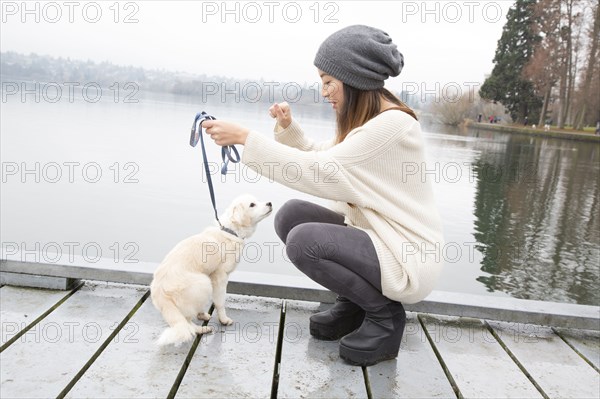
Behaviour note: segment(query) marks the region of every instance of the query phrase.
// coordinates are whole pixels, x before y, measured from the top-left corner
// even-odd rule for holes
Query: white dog
[[[544,131],[546,131],[546,132],[550,130],[550,126],[549,124],[545,124],[544,127]]]
[[[208,333],[212,331],[211,327],[196,325],[191,319],[210,320],[210,315],[206,312],[211,296],[220,322],[225,325],[230,325],[234,321],[227,316],[224,306],[229,274],[235,269],[241,256],[244,240],[250,236],[255,230],[257,223],[269,215],[273,209],[271,203],[261,203],[249,195],[243,195],[236,199],[220,218],[223,228],[216,227],[208,227],[201,233],[190,237],[178,243],[166,256],[155,272],[151,287],[151,296],[153,304],[162,314],[169,326],[156,341],[160,345],[173,344],[177,345],[190,340],[198,333]]]

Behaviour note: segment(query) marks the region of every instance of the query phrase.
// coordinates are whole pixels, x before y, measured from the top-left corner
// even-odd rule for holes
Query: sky
[[[180,71],[197,74],[219,75],[242,79],[262,79],[279,82],[317,83],[319,79],[313,61],[320,43],[333,32],[350,25],[361,24],[377,27],[388,33],[404,56],[405,66],[400,76],[386,80],[386,86],[394,90],[429,92],[456,86],[466,88],[479,85],[492,70],[494,53],[512,1],[229,1],[144,1],[70,1],[42,2],[0,1],[2,16],[0,35],[0,50],[40,54],[101,62]]]

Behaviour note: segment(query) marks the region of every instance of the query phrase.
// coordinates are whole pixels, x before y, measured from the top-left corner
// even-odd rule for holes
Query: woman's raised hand
[[[291,124],[292,118],[290,107],[287,102],[283,102],[278,104],[276,103],[269,108],[269,112],[272,118],[276,118],[279,125],[284,129],[288,127]]]

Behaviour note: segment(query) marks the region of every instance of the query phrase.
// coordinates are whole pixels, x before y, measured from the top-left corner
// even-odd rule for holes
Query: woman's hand
[[[279,125],[284,129],[290,125],[292,121],[292,117],[290,108],[288,102],[283,102],[278,104],[275,104],[269,108],[269,112],[272,118],[276,118]]]
[[[205,120],[201,125],[206,129],[206,133],[209,134],[216,144],[220,146],[228,146],[238,144],[244,145],[249,132],[249,129],[237,124],[223,120]]]

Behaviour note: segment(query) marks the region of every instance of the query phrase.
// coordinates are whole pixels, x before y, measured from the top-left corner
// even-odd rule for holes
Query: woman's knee
[[[286,253],[291,262],[302,271],[306,266],[311,267],[318,263],[324,259],[328,259],[335,255],[335,243],[327,242],[324,224],[312,222],[300,224],[292,228],[288,234],[286,245]]]
[[[286,202],[277,212],[274,219],[274,224],[275,232],[284,243],[286,243],[288,235],[292,228],[296,225],[303,208],[306,201],[295,199],[291,199]]]

